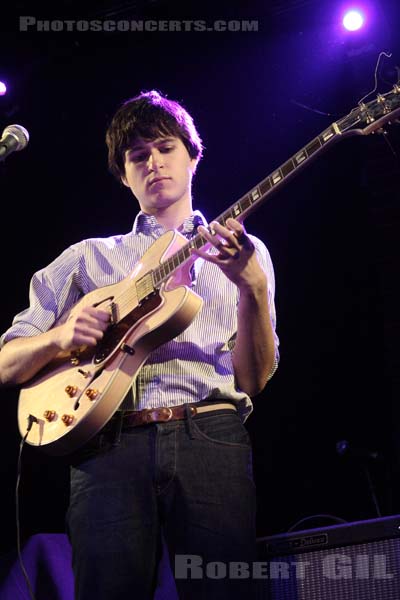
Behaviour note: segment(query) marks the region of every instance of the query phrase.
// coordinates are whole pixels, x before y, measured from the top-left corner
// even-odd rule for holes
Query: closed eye
[[[159,150],[162,153],[167,153],[173,150],[175,148],[172,146],[162,146],[164,147],[160,147]]]
[[[148,155],[145,153],[141,153],[139,154],[135,154],[130,156],[130,159],[134,162],[141,162],[145,160],[146,160]]]
[[[129,153],[129,160],[135,163],[139,163],[147,160],[149,156],[149,153],[146,149],[141,151],[134,151]],[[167,145],[162,145],[158,146],[158,150],[161,154],[165,154],[169,153],[175,149],[175,147],[172,143]]]

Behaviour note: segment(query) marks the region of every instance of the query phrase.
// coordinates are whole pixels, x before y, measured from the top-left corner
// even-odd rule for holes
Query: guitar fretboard
[[[346,116],[333,123],[304,147],[241,198],[218,217],[214,220],[224,226],[228,218],[234,218],[242,221],[257,208],[275,191],[332,142],[341,138],[345,134],[349,135],[363,133],[371,133],[393,118],[398,117],[400,109],[400,85],[396,84],[391,92],[382,95],[378,95],[376,99],[366,104],[361,103]],[[153,271],[152,276],[152,281],[154,288],[158,287],[171,276],[174,271],[192,257],[190,249],[195,248],[199,249],[207,244],[207,240],[197,233],[188,243]]]
[[[285,182],[325,146],[341,133],[336,123],[334,123],[272,173],[253,188],[214,220],[224,226],[229,218],[244,220],[266,200],[268,196]],[[153,271],[153,285],[158,287],[171,276],[171,274],[192,256],[190,250],[192,248],[201,249],[208,241],[198,233],[184,246]]]

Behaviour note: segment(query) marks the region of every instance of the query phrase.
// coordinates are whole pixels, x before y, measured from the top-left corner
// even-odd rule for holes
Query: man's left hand
[[[219,266],[226,276],[242,290],[254,290],[261,287],[266,288],[267,281],[266,276],[258,261],[253,243],[246,233],[243,224],[234,219],[228,218],[225,227],[215,221],[211,223],[208,229],[202,226],[198,226],[198,232],[214,247],[218,250],[218,254],[211,254],[203,249],[193,249],[193,253]]]

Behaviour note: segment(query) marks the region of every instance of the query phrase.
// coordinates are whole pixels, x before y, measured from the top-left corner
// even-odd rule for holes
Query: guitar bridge
[[[115,302],[111,302],[110,307],[111,312],[110,319],[110,324],[113,325],[117,324],[118,320],[118,315],[117,306]]]

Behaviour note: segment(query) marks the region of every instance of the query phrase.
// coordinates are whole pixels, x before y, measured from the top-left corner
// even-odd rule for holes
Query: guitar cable
[[[366,98],[373,94],[377,91],[378,87],[378,72],[382,57],[384,56],[387,58],[391,58],[393,53],[389,52],[381,51],[378,56],[374,72],[374,87],[371,91],[366,94],[358,101],[358,105],[360,106]]]
[[[36,600],[29,577],[23,562],[21,551],[20,526],[19,505],[19,490],[22,468],[22,453],[24,445],[34,422],[37,422],[37,418],[29,414],[27,430],[20,443],[17,465],[17,476],[15,492],[16,520],[16,538],[18,559],[22,573],[26,582],[31,600]]]

